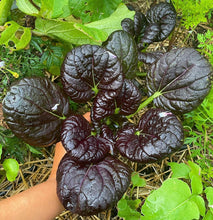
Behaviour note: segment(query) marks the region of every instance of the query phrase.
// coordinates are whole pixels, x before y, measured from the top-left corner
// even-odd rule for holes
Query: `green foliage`
[[[12,7],[13,0],[1,0],[0,3],[0,25],[3,25],[7,20],[8,14],[9,16],[11,5]]]
[[[5,158],[11,157],[11,154],[14,159],[15,159],[20,163],[24,163],[25,159],[26,155],[27,157],[27,153],[29,150],[35,155],[40,155],[42,154],[41,150],[35,148],[25,143],[21,140],[16,137],[10,130],[0,126],[0,141],[2,148],[2,160]]]
[[[141,215],[137,210],[139,207],[141,203],[141,200],[139,199],[131,199],[133,192],[134,188],[137,187],[144,187],[146,184],[146,180],[141,177],[140,176],[138,172],[133,172],[131,176],[131,179],[132,185],[130,193],[130,197],[126,196],[122,196],[124,197],[119,201],[117,206],[118,210],[118,216],[123,218],[126,220],[136,220],[140,219]]]
[[[206,14],[213,8],[213,1],[211,0],[172,0],[172,2],[177,12],[181,14],[182,18],[182,23],[185,27],[187,29],[192,28],[194,29],[199,23],[203,22],[207,22]]]
[[[123,218],[126,220],[136,219],[147,220],[185,220],[200,219],[200,216],[207,220],[213,216],[213,187],[208,187],[203,190],[202,175],[202,171],[200,167],[195,163],[191,161],[188,161],[188,164],[171,162],[169,164],[172,170],[172,178],[165,180],[160,188],[151,192],[151,193],[146,199],[144,203],[141,208],[141,213],[140,210],[140,206],[142,202],[140,199],[132,199],[126,195],[119,201],[118,206],[118,216]],[[138,173],[133,173],[132,178],[132,187],[134,187],[138,184],[140,186],[144,186],[143,181],[140,181],[141,178]],[[204,198],[206,197],[207,199],[207,207]],[[204,193],[205,195],[203,199]]]
[[[11,53],[14,51],[24,49],[29,43],[31,39],[31,30],[28,28],[23,27],[18,24],[14,21],[9,21],[11,22],[6,22],[4,26],[5,28],[5,30],[1,33],[0,40],[0,45],[4,45],[9,48]]]
[[[191,154],[192,158],[196,158],[196,161],[202,169],[203,176],[205,180],[207,185],[212,182],[213,175],[212,162],[211,155],[213,155],[213,150],[211,146],[213,145],[213,133],[211,127],[212,129],[213,123],[213,87],[208,95],[198,108],[184,115],[184,119],[183,123],[186,133],[185,144],[187,144],[191,146],[195,146],[195,148],[191,150]]]
[[[205,192],[207,197],[208,190],[211,191],[208,197],[212,198],[210,194],[212,193],[213,187],[208,187],[204,192],[202,181],[201,168],[196,164],[190,161],[189,160],[188,165],[184,164],[180,164],[170,163],[172,169],[173,175],[171,179],[165,180],[160,188],[152,192],[148,197],[143,205],[141,210],[144,215],[141,219],[150,219],[154,220],[161,219],[166,219],[173,220],[171,219],[179,220],[177,219],[184,220],[199,219],[200,215],[205,216],[206,220],[209,214],[209,210],[206,211],[205,202],[201,195]],[[182,180],[178,179],[183,177],[190,180],[190,186]],[[209,206],[211,208],[212,199],[211,202],[208,198]]]
[[[69,5],[71,9],[71,14],[72,14],[76,17],[80,18],[81,19],[83,23],[88,23],[94,21],[100,20],[110,16],[116,9],[118,6],[122,1],[120,0],[101,0],[103,1],[97,0],[86,0],[88,1],[82,0],[69,0]]]
[[[31,76],[44,76],[44,70],[46,67],[43,63],[42,65],[38,52],[35,48],[31,47],[27,50],[14,51],[11,55],[8,49],[2,46],[0,46],[1,67],[0,68],[0,101],[2,100],[12,82],[16,80],[16,77],[20,79],[24,77]]]
[[[6,172],[6,176],[8,180],[12,182],[13,181],[15,180],[17,175],[18,175],[19,170],[19,166],[18,162],[14,159],[10,158],[11,159],[5,159],[3,163],[3,167]]]
[[[213,65],[213,31],[208,30],[205,34],[197,34],[197,38],[199,42],[198,48],[201,48],[197,50],[200,52],[201,52],[201,53],[206,55],[212,65]],[[212,117],[213,119],[213,111],[211,111]],[[213,110],[213,106],[212,109],[210,110]]]

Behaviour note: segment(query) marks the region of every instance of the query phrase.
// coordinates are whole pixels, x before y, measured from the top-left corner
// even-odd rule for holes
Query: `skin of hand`
[[[57,196],[56,189],[56,174],[59,163],[62,158],[66,152],[61,143],[62,142],[57,142],[55,149],[55,154],[53,160],[53,164],[50,176],[49,176],[48,180],[16,195],[0,201],[0,219],[3,220],[52,220],[59,214],[64,210],[64,208],[59,200]],[[83,115],[91,123],[90,116],[90,111]]]

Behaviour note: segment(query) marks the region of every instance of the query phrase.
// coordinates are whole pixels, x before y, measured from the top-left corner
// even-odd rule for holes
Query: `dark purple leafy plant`
[[[99,91],[107,92],[112,91],[114,95],[114,97],[118,94],[119,90],[122,86],[123,80],[123,74],[122,70],[121,65],[116,55],[105,49],[99,46],[95,45],[81,45],[83,46],[76,47],[70,52],[66,56],[61,69],[61,78],[64,90],[70,96],[73,101],[78,102],[85,102],[90,100],[97,95],[98,95]]]
[[[39,77],[35,77],[33,78],[26,78],[18,81],[13,85],[11,87],[3,101],[3,109],[4,119],[9,127],[14,133],[18,137],[22,139],[27,143],[31,145],[38,146],[48,146],[60,140],[60,131],[62,122],[64,118],[69,115],[70,111],[69,104],[67,97],[59,87],[48,79]]]
[[[209,92],[210,88],[210,64],[195,50],[191,48],[176,49],[166,53],[145,54],[137,51],[136,44],[146,48],[149,43],[164,39],[173,30],[175,17],[175,13],[171,5],[167,3],[161,3],[150,8],[146,16],[137,12],[133,21],[127,19],[122,22],[123,27],[129,34],[123,31],[117,31],[110,36],[103,46],[87,45],[76,47],[67,54],[61,69],[61,77],[63,88],[73,101],[78,102],[92,101],[91,112],[91,125],[81,115],[70,115],[68,100],[59,87],[47,79],[37,78],[28,78],[20,81],[10,89],[3,102],[3,111],[6,122],[16,135],[32,145],[46,146],[58,141],[61,129],[61,140],[67,152],[61,161],[57,173],[57,194],[64,207],[72,212],[82,215],[92,215],[109,208],[116,204],[128,187],[130,180],[131,169],[115,157],[119,153],[130,160],[142,163],[148,163],[163,159],[181,147],[183,143],[183,129],[181,123],[173,113],[175,112],[179,114],[190,111],[198,106]],[[147,73],[146,83],[149,96],[143,103],[141,93],[133,81],[137,68],[138,58],[151,64],[151,70]],[[156,108],[147,111],[141,118],[138,125],[127,123],[129,118],[153,101]]]
[[[191,111],[199,105],[203,100],[208,93],[210,89],[211,85],[210,78],[211,70],[211,66],[203,56],[193,48],[183,48],[179,49],[175,49],[171,51],[166,53],[156,62],[152,65],[150,70],[147,75],[147,81],[146,79],[149,95],[151,96],[157,92],[161,94],[154,99],[154,103],[156,107],[163,108],[171,111],[177,113],[185,113]]]
[[[182,125],[175,115],[170,112],[166,111],[162,109],[150,109],[142,116],[137,126],[131,124],[127,125],[117,133],[116,149],[118,149],[121,155],[126,157],[132,161],[143,163],[148,163],[157,161],[168,156],[173,152],[178,150],[182,146],[184,137]]]
[[[107,139],[103,136],[101,131],[99,135],[98,133],[92,132],[92,128],[88,121],[82,116],[80,115],[72,115],[65,120],[63,124],[61,135],[61,140],[64,147],[68,153],[71,159],[79,163],[90,163],[97,162],[103,159],[109,153],[110,149],[113,149],[113,144],[111,140]]]
[[[73,213],[77,213],[84,216],[92,215],[105,210],[111,207],[117,203],[121,198],[124,193],[127,189],[129,185],[130,181],[131,171],[129,167],[125,164],[112,156],[108,156],[103,160],[97,163],[93,164],[86,164],[82,165],[72,160],[71,159],[68,153],[61,159],[57,173],[57,193],[60,200],[66,209],[70,210]]]

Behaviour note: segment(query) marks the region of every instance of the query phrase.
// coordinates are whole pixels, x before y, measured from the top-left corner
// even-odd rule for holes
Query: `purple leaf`
[[[153,40],[155,40],[153,42],[163,41],[163,40],[167,38],[174,28],[176,24],[176,12],[172,4],[164,2],[161,2],[161,3],[154,5],[148,10],[146,16],[147,20],[150,24],[151,25],[158,25],[160,30],[156,36]]]
[[[143,53],[145,52],[139,52],[138,55],[138,60],[147,64],[152,64],[158,60],[163,54],[164,53],[159,51],[155,51],[153,52],[149,52]]]
[[[123,72],[126,78],[133,78],[136,76],[136,72],[138,69],[138,60],[137,56],[138,56],[137,50],[137,46],[134,40],[131,35],[126,32],[122,30],[121,30],[113,32],[108,39],[103,45],[106,49],[110,51],[118,57],[118,58],[121,63]]]
[[[72,115],[64,121],[62,129],[61,140],[64,147],[72,159],[80,163],[87,163],[96,162],[101,160],[109,153],[110,149],[113,149],[113,143],[102,136],[96,136],[92,135],[92,128],[89,123],[83,116],[79,115]]]
[[[57,173],[57,192],[58,196],[64,207],[72,212],[85,216],[96,214],[109,208],[115,205],[121,198],[127,189],[129,185],[130,181],[131,171],[129,167],[117,159],[111,156],[106,157],[103,161],[95,164],[91,164],[81,165],[74,161],[70,159],[69,154],[65,154],[59,165]]]
[[[122,155],[126,157],[132,161],[143,163],[155,162],[155,161],[163,159],[167,156],[176,151],[182,146],[184,137],[182,125],[175,115],[170,112],[160,109],[150,109],[142,116],[138,125],[139,126],[129,125],[118,132],[116,144],[116,147]]]
[[[96,45],[81,45],[83,46],[76,47],[71,51],[67,55],[62,66],[61,71],[61,77],[63,86],[66,93],[76,102],[84,102],[88,101],[96,95],[100,91],[113,91],[117,94],[122,85],[123,81],[123,76],[122,72],[121,65],[116,56],[107,50]]]
[[[127,79],[125,79],[121,91],[116,99],[116,104],[119,109],[120,109],[119,114],[124,115],[129,115],[134,113],[138,108],[140,104],[141,98],[142,98],[141,94],[139,90],[131,80]]]
[[[166,53],[155,63],[152,66],[150,70],[147,75],[147,83],[148,91],[150,96],[157,91],[159,91],[163,94],[154,99],[154,104],[158,107],[162,108],[178,113],[185,113],[190,111],[197,107],[203,100],[208,93],[210,89],[211,85],[210,79],[211,69],[210,65],[204,57],[199,54],[195,49],[191,48],[183,48],[179,49],[176,49]]]
[[[22,139],[27,143],[31,145],[38,146],[48,146],[58,141],[60,137],[60,132],[62,121],[59,117],[69,116],[69,103],[67,98],[60,88],[55,84],[46,78],[33,77],[31,78],[26,78],[19,81],[12,85],[6,96],[3,101],[3,112],[6,123],[16,136]]]

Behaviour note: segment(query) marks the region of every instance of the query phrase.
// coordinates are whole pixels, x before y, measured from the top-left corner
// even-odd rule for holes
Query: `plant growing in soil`
[[[10,128],[15,134],[29,144],[37,146],[48,146],[60,140],[67,152],[61,161],[57,173],[57,190],[58,196],[64,206],[72,212],[82,215],[91,215],[109,208],[117,203],[129,186],[132,171],[127,164],[118,159],[119,154],[132,161],[143,163],[153,162],[164,158],[180,148],[183,143],[183,130],[181,122],[175,114],[181,114],[190,111],[198,106],[207,95],[211,87],[210,78],[211,69],[209,63],[195,50],[191,48],[185,48],[175,49],[155,57],[147,76],[146,81],[149,97],[146,101],[141,103],[141,92],[134,80],[137,69],[138,59],[138,51],[141,47],[138,40],[125,31],[116,31],[111,34],[106,42],[101,46],[88,44],[76,47],[67,54],[61,68],[61,78],[63,90],[46,78],[25,78],[12,85],[3,102],[3,111],[5,120]],[[166,26],[170,31],[174,28],[169,19],[168,23],[163,20],[164,16],[157,16],[161,21],[153,19],[164,9],[167,14],[168,4],[160,4],[159,8],[155,7],[149,11],[146,16],[147,22],[141,33],[143,37],[152,34],[152,27],[156,30],[151,42],[165,38],[160,35]],[[92,124],[89,124],[82,116],[71,114],[69,107],[68,95],[75,102],[84,103],[92,100],[91,115]],[[127,119],[153,101],[156,108],[149,109],[141,118],[137,126],[132,124]],[[152,26],[154,21],[156,25]]]

